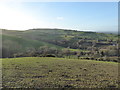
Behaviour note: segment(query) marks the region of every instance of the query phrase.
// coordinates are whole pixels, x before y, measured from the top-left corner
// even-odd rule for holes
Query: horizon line
[[[74,29],[70,29],[58,28],[35,28],[24,30],[16,30],[6,29],[0,28],[0,30],[5,30],[18,31],[25,31],[37,29],[36,30],[42,29],[46,30],[44,29],[51,29],[49,30],[53,29],[60,30],[65,30],[76,31],[80,32],[78,31],[83,32],[89,32],[102,33],[109,33],[116,34],[116,32],[112,33],[114,32],[110,31],[111,32],[107,31],[109,32],[103,31],[98,31],[86,30],[88,29],[84,30],[80,30]],[[117,31],[117,33],[118,33],[118,32]]]

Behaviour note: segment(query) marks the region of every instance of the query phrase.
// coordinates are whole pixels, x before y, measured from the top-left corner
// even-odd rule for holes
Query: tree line
[[[41,47],[40,47],[36,49],[32,47],[27,48],[24,52],[16,51],[17,52],[10,50],[12,51],[7,51],[7,49],[3,48],[2,49],[2,58],[7,58],[5,57],[9,58],[24,57],[53,57],[66,58],[64,57],[71,58],[83,59],[94,60],[105,61],[109,61],[118,62],[118,57],[117,59],[118,54],[118,50],[117,48],[112,46],[111,48],[110,46],[105,48],[108,48],[104,50],[104,49],[95,48],[95,47],[92,48],[88,51],[84,51],[84,50],[82,51],[78,49],[77,51],[74,51],[69,48],[66,48],[60,49],[53,47],[43,46]],[[113,58],[110,57],[115,57]]]

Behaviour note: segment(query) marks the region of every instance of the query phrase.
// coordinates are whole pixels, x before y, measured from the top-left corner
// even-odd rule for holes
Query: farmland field
[[[26,57],[22,58],[10,58],[2,59],[2,71],[3,87],[10,88],[52,88],[118,88],[118,82],[119,84],[118,77],[118,63],[112,62],[93,61],[87,60],[69,59],[61,58],[43,57]]]

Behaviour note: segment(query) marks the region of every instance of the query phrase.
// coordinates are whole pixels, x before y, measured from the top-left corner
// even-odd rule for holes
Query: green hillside
[[[32,40],[24,38],[17,36],[19,37],[15,36],[3,35],[2,36],[3,46],[5,41],[6,42],[8,40],[12,41],[10,42],[15,42],[22,46],[22,48],[31,47],[39,48],[41,46],[46,46],[50,47],[63,48],[61,47],[56,45],[50,44],[46,42],[36,40]],[[14,46],[16,46],[15,43]]]
[[[0,50],[2,50],[2,63],[2,81],[3,79],[2,86],[5,88],[74,88],[117,88],[119,87],[118,74],[118,65],[120,60],[118,56],[119,56],[118,49],[120,49],[118,46],[118,36],[114,34],[108,34],[93,32],[85,32],[73,30],[55,29],[31,29],[29,30],[24,31],[10,30],[2,30],[2,34],[1,32],[0,34],[2,37],[2,47],[0,47]]]
[[[49,54],[51,57],[51,54],[58,57],[66,57],[66,56],[70,58],[70,57],[79,58],[79,57],[83,58],[92,59],[105,60],[119,61],[117,60],[118,54],[118,36],[115,34],[109,34],[93,32],[86,32],[74,30],[55,29],[32,29],[23,31],[11,30],[5,30],[1,29],[2,31],[3,43],[3,47],[2,49],[5,55],[6,52],[8,52],[8,54],[3,56],[6,57],[13,57],[14,55],[15,54],[22,53],[22,56],[29,56],[31,55],[26,55],[26,53],[29,49],[30,52],[28,53],[32,53],[32,56],[45,56]],[[17,56],[19,56],[18,54]],[[114,60],[113,58],[114,56]]]
[[[36,49],[37,49],[43,46],[51,47],[55,48],[62,49],[62,47],[56,45],[41,41],[27,39],[22,37],[13,35],[14,36],[10,35],[6,35],[2,34],[2,42],[3,54],[3,56],[5,52],[8,56],[8,57],[12,55],[8,55],[11,54],[20,53],[25,52],[30,49],[30,50],[33,49],[31,50]]]
[[[82,38],[82,39],[86,38],[91,39],[100,39],[102,40],[107,39],[111,39],[115,40],[117,39],[117,35],[113,34],[98,33],[96,32],[87,32],[72,30],[56,29],[31,29],[29,30],[23,31],[7,30],[2,30],[2,34],[5,34],[14,36],[18,36],[34,39],[50,40],[58,40],[65,39],[65,37],[62,37],[66,35],[67,36],[72,38],[70,39],[74,38],[76,39],[78,38]]]
[[[118,78],[118,63],[111,62],[93,61],[84,60],[72,59],[59,58],[37,57],[27,57],[25,58],[7,58],[2,60],[3,69],[2,74],[3,78],[2,79],[3,84],[2,82],[4,88],[74,88],[73,90],[76,88],[110,88],[118,88],[119,83]]]

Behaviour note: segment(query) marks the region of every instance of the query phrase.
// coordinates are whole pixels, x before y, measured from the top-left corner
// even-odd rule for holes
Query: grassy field
[[[2,59],[2,67],[3,83],[3,87],[12,88],[29,88],[27,87],[34,88],[54,88],[52,87],[59,88],[57,87],[62,88],[118,88],[118,82],[119,84],[118,77],[118,63],[111,62],[93,61],[84,60],[72,59],[59,58],[41,57],[26,57],[22,58],[10,58]]]

